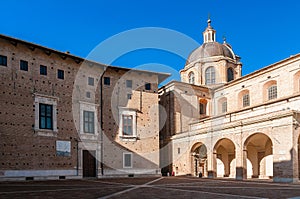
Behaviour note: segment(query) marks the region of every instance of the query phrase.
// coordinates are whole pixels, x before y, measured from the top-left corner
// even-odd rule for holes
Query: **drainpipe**
[[[100,136],[101,142],[100,141],[101,153],[100,160],[101,168],[101,174],[103,177],[104,173],[104,165],[103,163],[104,159],[103,152],[104,154],[103,143],[103,136],[104,138],[103,134],[104,130],[103,123],[103,77],[105,73],[106,69],[106,67],[105,67],[103,72],[101,76],[100,77],[100,103],[101,115],[100,117],[101,121],[100,126],[101,124],[101,132],[100,134],[101,138]]]

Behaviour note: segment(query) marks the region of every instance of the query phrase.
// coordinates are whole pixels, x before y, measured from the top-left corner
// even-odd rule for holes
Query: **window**
[[[110,85],[110,77],[104,77],[104,85]]]
[[[199,110],[200,115],[205,115],[206,113],[206,104],[204,103],[200,103],[199,106],[200,112]]]
[[[132,115],[122,115],[123,125],[123,135],[127,136],[131,136],[133,135],[132,126],[133,124]]]
[[[40,65],[40,75],[47,75],[47,67],[42,65]]]
[[[80,124],[80,134],[82,134],[89,139],[97,140],[98,130],[98,114],[97,116],[98,109],[98,105],[89,102],[79,101],[79,106],[80,112],[79,116]],[[93,95],[93,93],[90,94]]]
[[[132,94],[127,94],[127,99],[132,99]]]
[[[93,86],[94,86],[94,78],[90,77],[88,77],[88,85]]]
[[[248,93],[244,95],[243,96],[242,98],[243,106],[244,107],[250,106],[250,98]]]
[[[0,55],[0,65],[5,66],[7,66],[7,56]]]
[[[57,72],[57,78],[60,79],[64,79],[64,70],[62,70],[58,69]]]
[[[229,82],[233,80],[234,80],[234,73],[232,68],[228,68],[227,71],[227,82]]]
[[[20,70],[27,71],[28,71],[28,62],[23,60],[20,60]]]
[[[39,107],[39,128],[42,129],[53,129],[53,116],[52,112],[53,106],[48,104],[41,104],[40,102]]]
[[[227,111],[227,101],[223,101],[225,102],[222,102],[222,113],[226,113]]]
[[[132,80],[126,80],[126,87],[128,88],[132,88]]]
[[[275,85],[273,85],[269,87],[268,90],[268,100],[276,99],[277,97],[277,86]]]
[[[151,84],[149,83],[145,83],[145,90],[151,90]]]
[[[195,79],[194,74],[193,72],[190,72],[188,76],[189,80],[189,81],[190,84],[194,84],[195,83]]]
[[[207,68],[205,72],[205,83],[206,85],[215,84],[215,71],[214,67],[211,66]]]
[[[124,107],[119,107],[120,112],[119,113],[119,137],[127,141],[136,141],[136,136],[137,138],[136,131],[136,110],[129,109]]]
[[[90,111],[85,111],[83,112],[84,122],[84,133],[94,133],[94,112]]]
[[[49,137],[53,136],[57,136],[58,131],[57,126],[57,104],[58,98],[52,96],[40,95],[36,93],[34,93],[35,97],[34,103],[35,107],[34,110],[35,114],[34,121],[34,130],[37,136],[45,136]]]
[[[180,154],[181,152],[180,148],[177,148],[177,153]]]
[[[91,93],[90,92],[86,92],[86,97],[89,98],[91,97]]]
[[[132,153],[123,153],[123,168],[132,168]]]

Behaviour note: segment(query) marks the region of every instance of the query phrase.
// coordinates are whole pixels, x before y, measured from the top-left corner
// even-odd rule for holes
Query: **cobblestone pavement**
[[[238,181],[226,179],[204,179],[188,177],[172,177],[150,178],[135,178],[121,178],[99,179],[68,180],[46,181],[5,182],[0,182],[0,199],[5,198],[9,199],[16,198],[53,198],[57,199],[76,198],[98,198],[102,199],[111,198],[136,198],[140,199],[157,198],[212,198],[216,199],[221,198],[247,198],[251,199],[258,198],[300,198],[300,184],[275,183],[266,181]]]

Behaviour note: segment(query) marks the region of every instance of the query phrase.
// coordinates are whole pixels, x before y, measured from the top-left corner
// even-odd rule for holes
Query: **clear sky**
[[[242,57],[244,75],[300,52],[300,0],[251,0],[247,1],[239,0],[176,0],[172,1],[162,0],[87,0],[83,1],[69,0],[48,0],[43,1],[27,0],[2,0],[1,5],[1,17],[0,34],[7,35],[55,49],[61,51],[69,51],[73,54],[82,57],[87,57],[94,48],[102,42],[121,32],[136,28],[155,27],[165,28],[177,31],[193,39],[202,44],[202,33],[206,27],[207,16],[210,12],[213,27],[217,32],[217,41],[222,42],[223,35],[227,37],[227,42],[231,44],[235,53]],[[117,58],[111,64],[130,68],[148,64],[148,69],[159,70],[161,65],[168,66],[178,71],[184,67],[185,59],[171,52],[164,50],[147,48],[133,51]],[[121,47],[135,42],[130,39],[119,43]],[[175,38],[173,43],[176,48],[181,48],[182,44]],[[115,43],[113,49],[119,48]],[[182,48],[188,52],[192,49]],[[157,63],[157,67],[150,63]]]

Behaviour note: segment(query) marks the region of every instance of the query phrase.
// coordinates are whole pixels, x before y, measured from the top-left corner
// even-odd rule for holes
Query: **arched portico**
[[[233,142],[229,139],[227,138],[223,138],[216,143],[214,147],[214,155],[213,168],[215,168],[217,177],[235,177],[236,172],[235,155],[235,146]]]
[[[244,144],[244,149],[246,150],[247,166],[246,164],[247,172],[247,177],[250,178],[272,178],[273,176],[273,145],[271,139],[266,135],[262,133],[256,133],[254,134],[253,134],[247,138]],[[253,170],[248,170],[251,169]]]
[[[191,149],[191,174],[194,176],[198,176],[200,172],[203,176],[207,177],[207,150],[206,146],[202,143],[198,142],[199,143],[194,144],[192,148]]]

